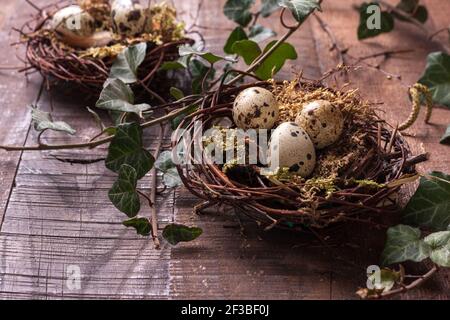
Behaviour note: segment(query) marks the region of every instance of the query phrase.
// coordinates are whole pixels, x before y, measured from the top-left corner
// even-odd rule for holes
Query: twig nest
[[[112,8],[111,12],[113,23],[113,27],[115,32],[121,35],[128,36],[133,36],[141,33],[144,31],[146,20],[146,11],[140,4],[135,2],[131,0],[115,0],[112,4]]]
[[[322,149],[336,142],[340,137],[343,131],[344,125],[344,117],[340,110],[328,101],[324,100],[316,100],[304,106],[302,110],[297,117],[295,121],[300,127],[304,128],[311,138],[312,141],[317,149]]]
[[[293,122],[286,122],[279,125],[273,132],[269,142],[269,161],[272,168],[276,167],[281,168],[289,168],[290,172],[294,173],[306,178],[313,173],[316,162],[316,155],[314,146],[309,136],[306,131],[302,129],[299,125]]]
[[[248,129],[271,129],[279,118],[279,109],[278,104],[273,94],[266,89],[258,87],[252,87],[244,90],[236,97],[233,107],[233,118],[236,125],[240,128],[245,130]]]
[[[54,14],[50,23],[51,29],[57,32],[61,37],[70,36],[79,36],[83,37],[92,35],[95,30],[95,19],[87,12],[83,11],[81,7],[77,5],[72,5],[61,9]]]

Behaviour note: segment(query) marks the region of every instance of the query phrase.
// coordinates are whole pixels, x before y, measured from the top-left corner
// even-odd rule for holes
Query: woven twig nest
[[[98,94],[109,75],[111,67],[119,53],[128,46],[143,42],[147,43],[147,50],[144,62],[139,66],[137,86],[147,86],[151,88],[151,81],[160,74],[158,70],[164,62],[176,60],[179,56],[178,47],[183,44],[194,43],[192,39],[184,38],[183,24],[175,21],[176,12],[173,7],[163,4],[157,6],[155,16],[162,21],[158,26],[162,29],[152,34],[143,34],[126,38],[114,35],[111,41],[104,45],[88,48],[83,48],[69,45],[61,40],[56,33],[48,28],[49,22],[55,13],[71,4],[83,2],[89,4],[89,0],[76,1],[60,1],[52,5],[47,6],[23,26],[20,31],[22,39],[21,43],[26,46],[25,58],[30,65],[22,70],[27,71],[32,68],[38,71],[46,79],[48,88],[62,83],[67,83],[81,89],[85,89],[94,95]],[[166,30],[162,30],[164,23],[171,24]],[[102,14],[94,10],[92,16],[98,16]],[[113,27],[104,25],[105,30]],[[110,19],[109,13],[103,19]],[[165,16],[170,14],[170,20]]]
[[[425,160],[424,156],[413,156],[407,143],[400,133],[377,116],[372,105],[362,99],[356,90],[340,91],[325,87],[321,83],[299,80],[291,82],[260,82],[219,90],[203,103],[203,108],[184,119],[177,131],[186,130],[191,140],[186,140],[186,131],[184,135],[184,151],[188,156],[185,163],[177,167],[183,182],[190,192],[205,201],[197,208],[203,208],[218,204],[229,205],[238,209],[267,228],[277,227],[295,229],[323,228],[339,221],[355,221],[372,222],[373,218],[382,214],[395,213],[399,208],[396,199],[399,190],[409,177],[416,174],[415,164]],[[195,164],[194,152],[195,136],[213,127],[228,122],[230,128],[235,127],[232,115],[233,102],[237,94],[247,88],[254,86],[265,87],[275,95],[280,106],[280,122],[293,121],[304,104],[313,100],[324,99],[339,107],[345,118],[344,131],[339,141],[324,150],[317,151],[317,163],[313,174],[306,179],[281,173],[274,176],[263,176],[258,165],[238,165],[206,163]],[[181,142],[181,139],[173,139],[174,146]],[[199,120],[203,126],[200,130],[197,124]],[[198,143],[195,148],[204,146]]]

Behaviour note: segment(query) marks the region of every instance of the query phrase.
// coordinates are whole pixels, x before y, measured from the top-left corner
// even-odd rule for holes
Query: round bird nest
[[[184,119],[180,124],[172,142],[173,146],[179,146],[182,142],[185,161],[177,166],[181,179],[190,192],[205,201],[195,208],[201,210],[217,204],[229,205],[239,210],[268,229],[275,227],[299,230],[322,228],[341,221],[356,221],[373,223],[377,216],[396,212],[400,209],[396,198],[402,185],[408,181],[408,177],[416,174],[415,165],[426,160],[426,155],[413,156],[407,143],[400,133],[378,117],[373,106],[362,99],[356,90],[341,91],[325,87],[320,82],[306,81],[299,79],[291,82],[259,82],[233,87],[221,88],[205,101],[202,108]],[[196,163],[194,157],[206,154],[205,141],[198,143],[196,137],[200,136],[207,130],[214,127],[221,129],[225,122],[230,129],[235,128],[232,115],[233,101],[239,92],[253,86],[265,87],[275,95],[280,106],[280,118],[277,124],[288,121],[293,121],[305,103],[320,99],[327,100],[340,109],[345,117],[345,128],[340,140],[326,149],[317,151],[317,162],[314,173],[307,179],[292,175],[288,170],[280,170],[272,176],[262,175],[260,165],[235,165],[233,161],[223,164],[217,164],[208,162]],[[199,120],[202,124],[201,128],[197,125]],[[183,142],[180,133],[183,129]]]
[[[60,84],[66,83],[97,96],[108,77],[112,66],[118,54],[130,45],[147,42],[147,50],[144,62],[139,66],[137,74],[138,80],[134,85],[142,89],[153,89],[152,82],[156,77],[166,76],[158,71],[164,62],[172,61],[179,58],[178,49],[180,45],[195,42],[192,40],[184,37],[184,25],[175,21],[176,13],[174,8],[165,4],[154,5],[154,15],[157,20],[159,29],[153,34],[143,34],[133,38],[125,38],[118,36],[114,36],[112,41],[105,46],[86,48],[72,47],[62,42],[56,33],[46,28],[47,23],[57,11],[69,5],[78,3],[88,5],[95,3],[90,9],[91,15],[95,17],[103,16],[104,19],[109,19],[109,13],[104,11],[111,9],[95,6],[96,1],[88,0],[77,1],[60,1],[40,9],[38,13],[19,30],[21,37],[20,43],[26,46],[25,54],[26,62],[30,65],[20,70],[28,72],[31,68],[41,73],[46,81],[47,89]]]

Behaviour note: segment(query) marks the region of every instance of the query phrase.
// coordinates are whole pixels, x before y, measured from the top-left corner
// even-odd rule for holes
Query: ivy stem
[[[160,242],[158,236],[158,224],[156,208],[156,202],[157,180],[157,172],[154,165],[150,172],[151,176],[150,195],[150,200],[153,205],[151,207],[151,219],[152,237],[155,247],[155,249],[160,250]],[[158,138],[158,143],[154,152],[153,155],[156,159],[159,155],[162,147],[163,140],[165,133],[165,125],[161,123]]]

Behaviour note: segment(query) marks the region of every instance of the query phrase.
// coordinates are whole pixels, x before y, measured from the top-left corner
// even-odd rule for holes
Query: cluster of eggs
[[[303,106],[294,122],[283,122],[272,133],[269,142],[268,158],[271,165],[275,162],[279,168],[289,168],[289,171],[306,178],[311,175],[314,170],[316,162],[316,151],[327,147],[336,142],[341,135],[344,128],[344,118],[339,108],[325,100],[316,100]],[[236,98],[233,105],[233,120],[240,129],[272,129],[279,117],[280,112],[276,97],[268,90],[257,86],[243,90]]]
[[[92,15],[85,11],[78,5],[71,5],[61,9],[55,13],[50,21],[50,29],[54,30],[60,37],[64,41],[68,44],[78,46],[83,48],[91,46],[98,46],[105,45],[112,40],[112,34],[106,30],[101,30],[102,22],[96,21]],[[143,8],[137,0],[111,0],[111,22],[114,33],[124,36],[134,36],[145,31],[147,22],[148,11]]]

